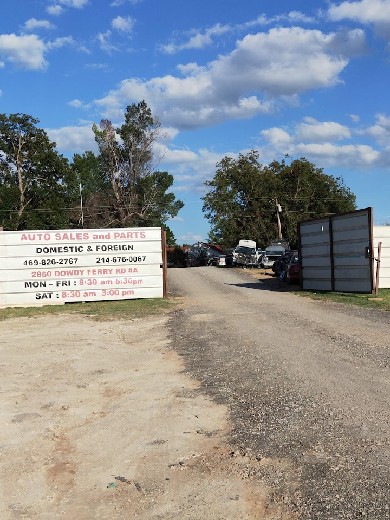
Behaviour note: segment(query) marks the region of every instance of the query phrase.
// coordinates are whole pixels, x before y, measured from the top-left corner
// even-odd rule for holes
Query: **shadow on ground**
[[[272,271],[263,270],[255,269],[243,269],[244,273],[255,280],[252,282],[233,284],[227,284],[232,285],[239,287],[243,287],[251,289],[263,290],[279,292],[295,292],[300,290],[299,284],[289,284],[274,275]]]

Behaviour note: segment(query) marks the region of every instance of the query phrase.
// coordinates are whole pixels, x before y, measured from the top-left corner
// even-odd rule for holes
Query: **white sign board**
[[[117,229],[102,229],[43,231],[8,231],[0,232],[0,306],[59,304],[69,302],[114,300],[163,297],[162,228],[119,228]]]

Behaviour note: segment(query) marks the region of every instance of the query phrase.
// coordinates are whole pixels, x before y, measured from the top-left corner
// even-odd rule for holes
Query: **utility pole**
[[[80,208],[81,214],[80,219],[81,223],[81,227],[84,228],[84,220],[83,203],[82,190],[82,186],[81,181],[79,185],[80,193]]]
[[[277,221],[278,229],[278,239],[282,239],[282,234],[280,216],[281,211],[282,213],[282,208],[280,204],[278,204],[278,202],[277,198],[275,198],[276,210]]]

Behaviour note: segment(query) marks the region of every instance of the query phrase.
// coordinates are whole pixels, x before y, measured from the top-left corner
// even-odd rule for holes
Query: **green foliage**
[[[241,155],[236,159],[225,157],[218,165],[214,178],[206,183],[208,191],[204,198],[203,210],[212,227],[209,237],[211,241],[228,246],[235,246],[241,238],[253,239],[261,246],[265,247],[271,239],[275,239],[278,235],[276,205],[276,199],[282,207],[281,220],[283,237],[295,248],[297,244],[297,225],[301,221],[324,216],[329,214],[356,210],[355,196],[343,183],[342,179],[328,175],[304,158],[292,161],[291,164],[275,161],[267,166],[259,164],[257,151],[252,151],[245,155]]]
[[[55,143],[50,142],[44,130],[36,127],[38,120],[24,114],[0,114],[0,190],[1,218],[0,225],[9,230],[38,229],[52,229],[66,227],[68,223],[68,217],[65,209],[67,202],[66,190],[65,186],[70,172],[68,161],[55,150]]]
[[[23,317],[33,317],[45,315],[71,314],[84,315],[90,319],[98,321],[127,320],[131,320],[159,314],[163,314],[170,311],[177,302],[174,299],[160,298],[154,299],[125,300],[94,302],[76,303],[61,305],[47,305],[40,307],[12,307],[0,309],[0,321]]]
[[[68,191],[70,202],[70,218],[72,227],[78,227],[82,224],[84,228],[94,228],[109,227],[111,222],[115,204],[114,194],[110,183],[104,175],[102,175],[100,158],[89,150],[81,155],[75,153],[71,167],[71,177],[68,183]]]
[[[164,227],[166,234],[166,242],[167,246],[171,247],[175,247],[177,245],[175,237],[172,231],[169,227],[165,225]]]
[[[377,298],[370,295],[359,293],[345,293],[339,292],[317,291],[300,291],[296,292],[297,295],[310,298],[311,299],[326,301],[331,301],[339,303],[362,307],[380,309],[386,311],[390,311],[390,289],[380,289]]]
[[[166,172],[156,171],[154,167],[156,160],[154,153],[154,145],[160,134],[160,124],[153,116],[145,101],[127,107],[125,114],[125,122],[119,128],[115,128],[109,120],[102,120],[99,127],[93,126],[96,141],[99,147],[100,157],[100,171],[105,184],[110,186],[110,190],[104,191],[109,196],[106,203],[109,208],[110,225],[119,227],[130,226],[163,226],[169,218],[176,216],[178,212],[184,205],[182,201],[176,199],[173,193],[169,191],[173,183],[173,176]]]
[[[148,209],[137,222],[140,224],[154,226],[163,226],[168,219],[177,215],[179,211],[185,204],[181,201],[176,199],[175,195],[169,191],[173,184],[173,176],[167,172],[156,171],[144,177],[139,180],[137,193],[140,204]]]
[[[167,241],[170,246],[175,244],[173,233],[166,225],[167,220],[177,215],[184,204],[170,191],[174,177],[167,172],[156,171],[154,165],[157,160],[154,154],[154,146],[160,130],[159,122],[155,119],[143,100],[126,108],[124,124],[116,129],[108,119],[93,127],[100,154],[96,155],[90,151],[75,155],[71,164],[55,150],[55,143],[50,142],[44,130],[37,128],[39,121],[31,116],[23,114],[0,114],[0,225],[9,230],[36,229],[87,228],[166,226]]]

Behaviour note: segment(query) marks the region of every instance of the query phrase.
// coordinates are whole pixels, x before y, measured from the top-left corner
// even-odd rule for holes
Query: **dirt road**
[[[185,360],[188,373],[201,381],[203,390],[216,402],[227,406],[232,429],[228,439],[236,451],[247,454],[249,471],[253,481],[266,483],[271,488],[274,502],[281,503],[304,520],[368,518],[381,520],[390,518],[390,438],[390,357],[389,314],[307,300],[294,295],[270,290],[269,284],[259,282],[236,270],[200,268],[170,271],[172,289],[186,296],[187,306],[177,313],[171,324],[175,347]]]
[[[163,520],[294,520],[367,518],[376,520],[390,518],[388,496],[390,458],[389,439],[389,316],[309,301],[287,293],[274,292],[242,271],[209,267],[168,270],[171,295],[180,297],[181,304],[171,315],[107,322],[67,315],[8,320],[0,323],[1,428],[0,449],[1,519],[86,520],[120,519]]]

